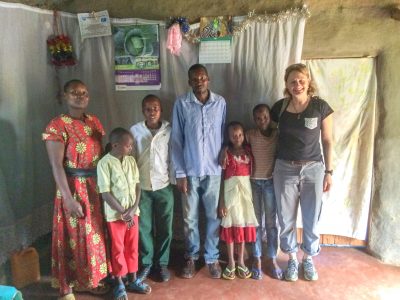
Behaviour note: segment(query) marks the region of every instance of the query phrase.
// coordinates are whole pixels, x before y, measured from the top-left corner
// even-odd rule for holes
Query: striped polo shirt
[[[272,178],[272,172],[273,172],[276,154],[277,140],[277,130],[273,130],[270,137],[263,135],[258,128],[254,128],[256,129],[251,129],[246,132],[246,141],[250,144],[254,158],[254,162],[253,169],[251,177],[253,179],[263,179],[263,180]]]

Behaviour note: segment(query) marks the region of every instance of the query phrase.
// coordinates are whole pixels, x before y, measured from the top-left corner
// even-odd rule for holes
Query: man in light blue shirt
[[[195,64],[188,71],[189,79],[188,83],[193,90],[177,98],[173,111],[171,142],[172,157],[178,188],[182,194],[182,201],[184,224],[185,243],[186,247],[185,256],[186,262],[182,274],[182,278],[192,278],[196,273],[195,262],[199,258],[200,246],[200,239],[198,226],[199,212],[199,205],[201,200],[205,210],[207,226],[204,250],[204,257],[209,269],[212,278],[221,278],[221,269],[218,262],[219,254],[218,248],[220,219],[217,214],[221,176],[221,168],[218,163],[218,157],[222,144],[226,113],[226,103],[223,97],[212,92],[208,89],[209,79],[207,70],[203,65]]]

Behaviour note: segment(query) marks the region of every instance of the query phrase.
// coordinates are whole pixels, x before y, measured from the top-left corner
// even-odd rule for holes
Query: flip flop
[[[270,274],[272,278],[280,280],[284,279],[283,278],[283,274],[284,276],[282,269],[279,268],[275,269],[276,268],[271,268],[270,270]]]
[[[243,267],[239,266],[237,268],[238,277],[242,279],[247,279],[251,277],[252,275],[252,274],[246,266]]]
[[[223,272],[222,275],[223,278],[228,280],[232,280],[236,278],[235,272],[236,270],[235,266],[233,269],[228,269],[230,268],[226,267]]]
[[[122,299],[127,300],[129,300],[128,299],[125,287],[123,284],[120,284],[116,286],[113,291],[113,298],[116,300]]]
[[[126,287],[128,291],[136,292],[142,294],[150,294],[151,292],[151,287],[147,284],[143,282],[139,279],[137,279],[134,281],[129,283]]]
[[[251,278],[257,280],[261,280],[263,278],[262,271],[262,270],[253,266],[251,272]]]

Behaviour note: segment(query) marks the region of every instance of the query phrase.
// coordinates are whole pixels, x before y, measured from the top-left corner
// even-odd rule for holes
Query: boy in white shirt
[[[170,280],[170,273],[168,269],[170,249],[172,237],[173,206],[174,200],[172,187],[170,184],[170,175],[169,142],[171,130],[171,126],[168,122],[161,119],[162,108],[160,99],[154,95],[147,95],[142,101],[142,110],[145,120],[134,125],[130,129],[134,137],[135,143],[135,155],[139,170],[141,190],[141,198],[139,206],[141,214],[140,223],[140,244],[139,248],[142,267],[139,277],[142,281],[145,280],[152,270],[155,270],[164,282]],[[153,235],[153,229],[157,235]]]

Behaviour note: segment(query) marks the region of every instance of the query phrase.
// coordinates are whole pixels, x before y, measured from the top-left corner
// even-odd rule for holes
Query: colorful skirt
[[[255,242],[256,236],[256,228],[258,225],[257,218],[256,218],[252,201],[252,193],[250,181],[250,176],[234,176],[224,181],[224,194],[225,206],[227,210],[227,215],[222,219],[220,236],[222,240],[228,243],[235,242],[235,243],[248,242]]]
[[[96,190],[96,183],[94,178],[73,177],[69,177],[68,182],[72,193],[76,201],[80,202],[84,214],[84,218],[76,218],[68,214],[63,206],[63,200],[60,192],[58,190],[55,198],[53,224],[52,239],[52,259],[51,264],[53,279],[52,285],[59,288],[62,295],[68,293],[71,287],[91,289],[97,287],[100,280],[106,277],[108,264],[106,253],[105,230],[103,218],[101,201],[99,195]]]

